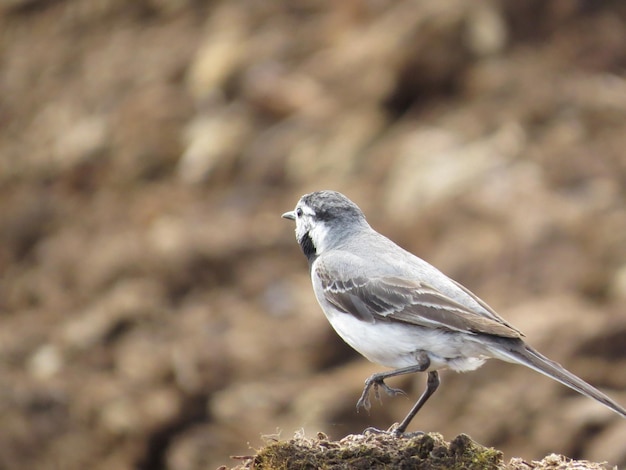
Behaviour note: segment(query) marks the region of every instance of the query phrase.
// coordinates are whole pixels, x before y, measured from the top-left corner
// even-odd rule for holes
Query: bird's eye
[[[297,217],[301,217],[303,214],[303,212],[301,208],[298,208],[296,211],[296,215]]]

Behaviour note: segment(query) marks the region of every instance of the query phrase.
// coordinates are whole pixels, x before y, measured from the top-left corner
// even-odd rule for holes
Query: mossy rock
[[[329,440],[323,433],[319,433],[316,438],[307,438],[299,434],[287,441],[274,440],[253,456],[243,458],[244,462],[234,469],[275,470],[358,470],[362,469],[465,470],[611,470],[606,464],[571,460],[559,455],[550,455],[540,461],[529,462],[516,458],[505,464],[501,451],[485,447],[473,441],[469,436],[461,434],[448,443],[438,433],[422,434],[412,437],[397,437],[389,433],[369,433],[357,435],[350,435],[338,441]]]
[[[376,434],[350,435],[339,441],[331,441],[324,435],[320,433],[316,439],[308,439],[300,436],[288,441],[275,442],[262,449],[254,458],[251,467],[255,469],[271,470],[310,469],[425,469],[432,470],[445,469],[452,470],[457,469],[478,470],[502,468],[502,454],[498,451],[478,445],[465,435],[460,435],[448,444],[439,434],[425,434],[412,437],[396,437],[388,433]]]

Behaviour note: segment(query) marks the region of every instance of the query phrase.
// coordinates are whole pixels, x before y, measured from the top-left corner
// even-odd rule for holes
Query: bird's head
[[[296,221],[296,238],[307,258],[311,261],[327,249],[332,248],[354,233],[355,229],[368,226],[363,213],[358,206],[341,193],[334,191],[325,190],[307,194],[301,197],[294,210],[284,213],[281,217]]]

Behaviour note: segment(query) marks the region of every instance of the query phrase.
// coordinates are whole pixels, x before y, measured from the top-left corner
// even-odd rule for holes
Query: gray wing
[[[517,339],[522,336],[521,332],[509,325],[481,300],[459,284],[454,283],[478,303],[482,307],[489,312],[489,316],[484,313],[463,305],[423,282],[391,275],[374,277],[357,276],[351,277],[342,276],[337,272],[327,271],[323,263],[318,265],[315,274],[320,280],[325,299],[340,311],[354,315],[364,321],[372,322],[381,321],[398,321],[425,327],[434,328],[473,334],[485,334]]]

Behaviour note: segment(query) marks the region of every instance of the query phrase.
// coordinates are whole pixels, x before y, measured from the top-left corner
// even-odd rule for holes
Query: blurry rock
[[[226,3],[215,8],[206,25],[206,35],[190,67],[187,77],[187,84],[189,91],[196,101],[202,103],[207,97],[221,93],[221,89],[226,81],[247,56],[246,40],[248,35],[248,24],[246,12],[233,4]]]
[[[193,242],[190,228],[181,218],[168,215],[163,215],[153,221],[147,233],[147,240],[154,251],[155,256],[167,263],[174,263],[178,264],[182,263],[188,259],[191,251],[195,248]]]
[[[142,411],[144,418],[144,425],[150,429],[157,429],[176,420],[180,415],[183,402],[179,393],[173,387],[150,387],[145,396],[140,399],[139,406]]]
[[[19,12],[19,11],[23,9],[27,9],[33,7],[37,7],[38,4],[45,4],[47,0],[0,0],[0,13],[15,11]]]
[[[255,428],[262,429],[266,426],[271,425],[271,417],[279,413],[287,407],[298,393],[298,389],[302,386],[302,382],[291,379],[285,379],[274,377],[270,380],[264,380],[256,382],[242,382],[214,394],[209,403],[210,412],[220,423],[236,423],[241,417],[246,416],[249,424],[254,424]]]
[[[172,359],[168,344],[163,344],[166,338],[156,338],[152,335],[138,334],[128,334],[114,350],[115,372],[126,382],[137,384],[144,383],[144,384],[159,383],[172,374]]]
[[[602,429],[610,426],[611,421],[616,420],[612,412],[600,406],[583,396],[565,396],[555,401],[559,409],[555,410],[548,409],[549,417],[538,422],[536,427],[533,431],[530,444],[540,452],[546,453],[556,448],[569,448],[568,453],[575,453],[588,448],[595,439],[589,439],[597,434],[594,432],[585,433],[584,429]],[[579,435],[568,438],[557,430],[561,428],[580,429]],[[607,460],[610,455],[604,455],[603,460]],[[611,452],[616,457],[620,452]],[[554,426],[555,422],[559,422],[559,426]],[[626,438],[626,434],[622,434],[622,438]]]
[[[47,379],[57,374],[62,368],[65,362],[62,356],[61,352],[57,346],[50,344],[46,344],[35,351],[29,360],[28,367],[31,374],[38,379]]]
[[[245,107],[236,105],[226,107],[218,107],[200,114],[188,124],[185,134],[185,149],[178,163],[178,173],[181,180],[188,184],[195,184],[209,180],[217,173],[226,180],[229,173],[234,167],[235,161],[245,144],[251,130],[248,113]]]
[[[178,414],[181,403],[179,396],[173,390],[163,387],[153,388],[139,393],[135,392],[119,398],[106,404],[98,410],[98,416],[104,429],[111,434],[118,435],[135,434],[149,432],[170,421]]]
[[[159,84],[147,83],[125,97],[117,106],[112,121],[111,153],[109,160],[117,170],[106,175],[115,183],[121,182],[127,184],[140,180],[152,180],[168,173],[175,167],[181,151],[180,132],[181,126],[192,116],[193,110],[191,101],[185,93],[177,87]]]
[[[189,8],[193,7],[194,0],[148,0],[148,3],[153,7],[158,10],[159,14],[170,15],[181,14],[185,12]]]
[[[100,423],[106,431],[115,435],[137,432],[142,426],[142,420],[138,409],[135,403],[128,399],[121,398],[113,402],[109,403],[99,411],[100,419]]]
[[[107,143],[109,128],[108,124],[104,118],[100,116],[93,116],[82,119],[65,132],[61,132],[53,148],[55,152],[56,158],[60,165],[62,170],[73,167],[80,163],[95,157],[104,150]]]
[[[0,204],[1,219],[0,228],[0,269],[6,269],[13,262],[21,260],[34,252],[38,243],[52,230],[57,210],[45,188],[34,188],[29,191],[15,191],[11,196],[7,196]],[[0,310],[3,302],[0,299]]]
[[[384,124],[384,117],[380,110],[373,108],[357,108],[333,119],[333,125],[326,130],[296,143],[292,149],[286,163],[286,175],[289,180],[295,182],[300,182],[323,177],[333,181],[337,184],[346,178],[358,174],[359,160],[364,150]]]
[[[506,467],[507,470],[551,470],[555,469],[564,470],[611,470],[612,466],[602,459],[596,462],[585,460],[573,460],[563,455],[559,455],[552,453],[540,460],[533,460],[530,462],[522,458],[516,457],[512,459]]]
[[[612,111],[623,110],[626,105],[626,80],[620,77],[614,75],[600,74],[600,75],[585,77],[585,80],[577,80],[568,85],[568,91],[573,99],[583,108],[602,109]]]
[[[618,420],[597,435],[587,440],[588,458],[600,461],[602,460],[611,463],[626,461],[626,448],[623,444],[626,440],[626,424],[622,420]]]
[[[219,430],[214,426],[198,425],[178,435],[168,448],[167,457],[167,468],[182,470],[193,470],[205,468],[209,469],[216,468],[223,460],[217,459],[215,455],[223,443],[222,441],[226,438],[223,427]]]
[[[291,151],[303,140],[310,137],[310,133],[315,132],[315,128],[313,124],[297,117],[292,117],[284,120],[279,123],[250,136],[250,143],[244,150],[242,156],[241,177],[242,181],[257,182],[261,181],[270,184],[283,184],[286,178],[286,172],[285,163]]]
[[[271,115],[281,118],[297,113],[315,116],[320,116],[325,108],[329,106],[326,102],[326,97],[319,84],[307,75],[296,73],[291,73],[281,64],[274,62],[256,64],[246,71],[242,79],[242,93],[250,102],[261,110]]]
[[[626,300],[626,265],[623,265],[616,271],[611,281],[609,288],[609,292],[611,296],[615,301],[622,302]]]
[[[108,335],[127,324],[136,322],[143,318],[155,315],[161,307],[159,286],[152,281],[138,280],[127,280],[118,284],[106,295],[95,301],[79,314],[68,319],[62,326],[60,338],[67,347],[74,349],[86,349],[104,341]]]
[[[141,236],[137,233],[119,230],[115,233],[103,234],[95,243],[96,249],[89,249],[88,253],[79,254],[71,251],[65,256],[74,256],[73,262],[77,264],[80,276],[79,283],[85,289],[90,292],[100,292],[127,275],[140,275],[141,267],[145,265],[147,257],[142,244]]]
[[[507,37],[507,25],[503,16],[495,2],[480,2],[468,14],[466,29],[465,33],[467,38],[469,49],[478,56],[484,57],[496,54],[502,51],[506,45]]]
[[[493,134],[481,140],[466,144],[459,141],[457,137],[443,130],[435,129],[418,130],[406,136],[386,182],[386,208],[389,214],[396,222],[408,225],[415,221],[424,209],[461,194],[480,182],[487,174],[504,166],[520,152],[525,138],[523,131],[519,126],[511,124],[503,126]]]
[[[400,100],[405,97],[404,90],[415,85],[430,84],[436,86],[452,74],[456,73],[465,56],[463,46],[459,40],[458,30],[467,11],[463,2],[425,3],[416,8],[413,2],[401,1],[394,4],[376,15],[375,20],[355,28],[352,33],[341,35],[333,48],[323,49],[305,64],[305,70],[315,74],[323,84],[343,83],[341,99],[346,106],[362,106]],[[413,94],[425,93],[429,90],[413,90]],[[369,73],[363,74],[359,72],[366,69]]]
[[[25,154],[21,160],[14,163],[22,174],[36,174],[40,176],[51,176],[58,177],[63,173],[74,169],[100,157],[107,146],[110,129],[109,124],[103,115],[90,114],[76,104],[58,99],[45,104],[30,124],[27,133],[36,137],[31,144],[35,151]],[[40,151],[45,148],[45,152]]]

